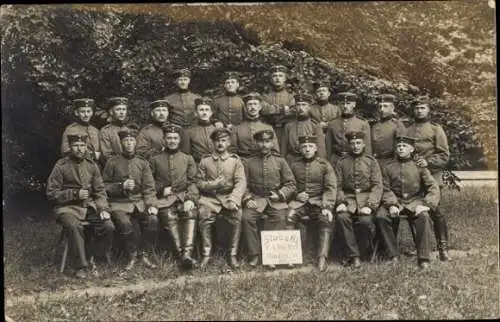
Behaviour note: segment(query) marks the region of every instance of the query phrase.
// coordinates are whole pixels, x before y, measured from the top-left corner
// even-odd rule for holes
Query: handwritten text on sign
[[[261,231],[262,257],[262,261],[263,265],[267,265],[298,264],[302,264],[302,253],[300,231],[298,230],[280,230],[278,231]]]

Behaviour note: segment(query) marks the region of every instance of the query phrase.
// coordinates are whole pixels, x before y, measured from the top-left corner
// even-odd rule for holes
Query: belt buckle
[[[407,199],[409,195],[407,194],[409,193],[403,193],[403,198],[406,199]]]

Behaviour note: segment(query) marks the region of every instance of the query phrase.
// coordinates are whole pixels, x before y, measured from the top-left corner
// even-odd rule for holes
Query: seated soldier
[[[436,209],[439,203],[440,193],[438,184],[428,169],[419,167],[413,159],[412,154],[415,150],[415,138],[399,135],[396,139],[396,157],[393,161],[386,164],[382,169],[384,188],[383,202],[377,213],[375,220],[380,232],[380,238],[391,260],[396,261],[399,255],[397,244],[397,238],[393,230],[393,220],[398,220],[398,215],[407,215],[409,224],[414,225],[416,230],[415,239],[419,267],[423,269],[428,268],[430,257],[430,242],[432,229],[430,213]]]
[[[273,129],[258,131],[253,136],[257,143],[260,153],[244,161],[247,184],[247,191],[243,198],[244,210],[243,208],[242,229],[250,260],[248,264],[254,268],[257,264],[259,259],[260,249],[257,222],[263,215],[268,215],[264,222],[263,230],[283,230],[285,227],[288,208],[287,201],[295,191],[296,185],[295,179],[285,159],[281,157],[279,153],[273,150],[273,143],[275,139]],[[271,264],[269,268],[275,268]]]
[[[326,270],[327,266],[326,260],[328,256],[332,230],[332,211],[335,205],[337,184],[336,176],[332,167],[327,160],[317,156],[317,137],[313,136],[299,136],[300,149],[302,156],[302,160],[296,160],[291,165],[291,169],[297,181],[297,193],[294,200],[289,203],[290,211],[288,215],[288,222],[287,229],[294,229],[300,220],[302,216],[308,215],[317,222],[319,233],[319,238],[317,260],[317,264],[320,271]]]
[[[226,128],[216,129],[210,136],[215,145],[215,152],[211,155],[204,157],[200,162],[199,167],[197,185],[200,191],[201,195],[199,202],[199,221],[200,233],[202,241],[202,259],[200,265],[202,268],[206,266],[208,262],[212,246],[211,242],[212,238],[211,230],[217,215],[227,220],[231,226],[229,253],[228,262],[233,269],[239,266],[236,258],[240,236],[241,212],[241,200],[246,188],[246,180],[243,163],[237,155],[228,152],[231,132]]]
[[[365,152],[365,136],[363,132],[349,132],[345,135],[350,145],[350,154],[345,155],[338,160],[336,165],[336,169],[338,184],[337,193],[337,206],[336,210],[337,216],[337,228],[345,245],[349,259],[348,263],[356,268],[360,266],[360,256],[367,257],[373,241],[375,230],[373,219],[373,215],[379,206],[382,197],[383,187],[381,172],[379,165],[375,158]],[[353,223],[355,231],[353,231]],[[359,241],[359,248],[357,238]]]
[[[46,193],[49,200],[55,203],[54,210],[58,223],[62,225],[67,235],[70,248],[77,250],[79,256],[80,264],[76,273],[76,277],[83,278],[87,277],[87,270],[91,269],[97,276],[97,271],[92,257],[94,253],[93,249],[86,249],[91,258],[90,265],[86,255],[84,228],[84,221],[89,223],[93,235],[103,240],[106,258],[111,263],[111,252],[113,233],[115,229],[108,212],[109,207],[105,187],[98,166],[87,153],[87,135],[82,133],[68,135],[67,140],[69,147],[69,155],[58,160],[53,169],[48,179]]]
[[[137,255],[137,247],[140,243],[140,254],[143,264],[150,268],[156,268],[155,264],[151,263],[147,256],[147,252],[152,253],[156,237],[158,222],[157,216],[158,210],[155,206],[156,198],[155,185],[148,162],[135,154],[136,139],[138,131],[134,129],[125,128],[118,132],[122,147],[122,154],[111,156],[103,171],[103,178],[109,198],[112,214],[112,219],[124,244],[126,253],[129,261],[124,270],[130,270],[134,267]],[[142,236],[140,236],[140,230],[142,230]]]
[[[192,254],[196,220],[196,203],[199,197],[199,193],[195,183],[197,171],[195,160],[191,156],[179,151],[179,147],[181,139],[180,133],[183,130],[178,126],[170,124],[164,128],[166,148],[161,153],[154,156],[150,159],[150,164],[155,184],[158,201],[157,206],[159,208],[158,219],[165,230],[169,232],[174,244],[176,256],[178,257],[182,256],[181,261],[182,267],[186,269],[192,269],[195,264]],[[178,224],[182,224],[181,228]]]

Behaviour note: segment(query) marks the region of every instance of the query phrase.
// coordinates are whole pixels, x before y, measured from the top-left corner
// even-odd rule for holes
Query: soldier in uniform
[[[383,202],[376,215],[375,222],[379,230],[382,242],[390,259],[397,262],[399,254],[396,236],[393,229],[393,221],[397,220],[396,224],[399,225],[399,215],[408,215],[409,225],[414,225],[416,230],[415,239],[417,251],[418,265],[422,268],[428,268],[430,256],[431,223],[430,213],[436,209],[440,198],[440,190],[437,183],[427,168],[419,167],[412,158],[415,142],[415,138],[399,135],[396,139],[396,157],[382,168],[384,187]]]
[[[402,131],[407,135],[416,139],[415,146],[415,157],[417,166],[422,167],[427,167],[441,188],[444,186],[442,177],[442,173],[449,161],[450,156],[450,152],[446,135],[443,129],[440,125],[430,121],[429,115],[430,111],[429,98],[422,96],[417,99],[413,107],[414,116],[414,120],[407,128]],[[445,261],[450,259],[448,252],[448,230],[447,219],[438,206],[436,210],[431,212],[440,260]]]
[[[77,250],[80,262],[75,276],[85,278],[89,268],[96,272],[92,257],[94,253],[94,249],[86,249],[91,258],[90,265],[86,255],[84,221],[89,223],[92,234],[104,242],[106,258],[110,264],[113,233],[115,228],[110,218],[109,209],[105,187],[97,164],[87,155],[87,133],[72,133],[66,139],[70,149],[67,156],[58,160],[53,169],[48,179],[46,193],[49,200],[55,203],[54,211],[58,223],[62,225],[68,237],[70,247]]]
[[[329,123],[326,134],[325,143],[326,145],[327,157],[334,167],[339,158],[349,153],[350,149],[349,143],[346,138],[346,133],[353,132],[363,132],[365,137],[365,153],[372,154],[370,128],[368,122],[356,116],[355,111],[357,96],[356,94],[348,92],[342,92],[337,95],[342,112],[342,116]]]
[[[74,134],[85,133],[88,138],[87,142],[88,146],[87,152],[93,160],[99,160],[101,154],[99,142],[99,130],[89,123],[93,115],[95,104],[94,100],[89,98],[73,99],[74,115],[77,121],[67,126],[64,131],[62,136],[61,151],[62,157],[68,154],[70,150],[68,139],[68,136]]]
[[[102,154],[101,157],[101,162],[104,166],[107,160],[114,155],[120,155],[122,152],[122,147],[118,132],[126,126],[127,119],[128,99],[124,97],[112,97],[107,99],[109,113],[112,119],[110,123],[102,127],[99,132],[99,141]]]
[[[214,146],[212,140],[210,140],[210,136],[216,128],[212,123],[211,120],[213,113],[212,107],[213,103],[211,99],[207,97],[195,99],[197,118],[197,125],[186,130],[187,143],[184,145],[186,149],[182,151],[191,155],[198,164],[202,157],[213,152],[214,150]]]
[[[242,223],[242,229],[248,251],[249,259],[249,265],[255,267],[259,261],[260,247],[257,226],[257,220],[264,215],[268,215],[264,222],[263,230],[283,230],[285,227],[288,208],[287,202],[295,191],[296,187],[296,181],[285,159],[280,156],[273,148],[274,142],[274,131],[271,129],[256,132],[253,137],[257,142],[259,149],[258,154],[244,161],[247,184],[247,190],[243,198],[242,204],[244,205]],[[275,268],[271,264],[270,268]]]
[[[316,98],[316,102],[312,106],[310,112],[312,120],[320,125],[325,133],[328,126],[328,123],[340,117],[341,113],[340,109],[338,106],[331,103],[329,101],[331,95],[330,88],[330,83],[326,81],[319,81],[314,83],[314,87]]]
[[[391,94],[383,94],[378,97],[378,113],[379,119],[371,126],[372,149],[373,155],[377,160],[382,168],[385,163],[391,161],[394,157],[395,139],[398,129],[403,129],[405,124],[395,117],[396,115],[394,108],[395,96]]]
[[[230,151],[235,153],[244,158],[250,157],[258,152],[257,143],[254,138],[254,134],[263,130],[270,130],[274,132],[272,126],[261,121],[260,114],[262,108],[261,101],[262,100],[260,94],[256,93],[249,93],[243,97],[245,104],[245,114],[246,120],[239,125],[233,128],[232,133],[232,144]],[[273,147],[279,154],[279,145],[274,134],[273,137]]]
[[[336,165],[338,188],[336,214],[337,212],[337,228],[347,249],[347,254],[349,258],[349,263],[356,268],[360,266],[360,256],[367,257],[375,234],[375,226],[372,218],[381,201],[383,190],[383,185],[380,167],[376,159],[365,151],[365,142],[366,138],[364,132],[350,132],[345,135],[351,147],[350,154],[345,155],[339,159]]]
[[[272,125],[276,133],[278,142],[281,143],[285,124],[295,119],[295,113],[292,108],[295,104],[294,97],[294,93],[289,92],[286,87],[287,75],[288,71],[287,67],[280,65],[272,66],[271,73],[271,85],[272,89],[267,93],[263,94],[262,98],[264,102],[262,111],[261,113],[265,121]]]
[[[138,253],[136,249],[140,246],[139,254],[143,263],[150,268],[157,267],[147,258],[147,253],[152,253],[156,239],[158,221],[157,216],[158,210],[155,206],[156,202],[156,195],[155,184],[149,164],[146,160],[135,154],[136,139],[138,130],[125,128],[118,132],[122,147],[122,154],[112,156],[107,163],[103,171],[103,178],[110,203],[112,219],[124,243],[125,249],[129,261],[124,270],[130,270],[134,267]],[[142,229],[142,236],[139,235]]]
[[[194,268],[195,262],[192,257],[193,243],[195,231],[196,219],[196,204],[199,198],[199,192],[196,186],[196,177],[197,171],[196,164],[192,156],[185,154],[179,150],[181,127],[171,124],[164,127],[165,135],[166,147],[163,152],[154,156],[150,160],[150,164],[155,184],[158,201],[157,205],[159,209],[158,218],[165,230],[168,231],[174,243],[175,251],[177,257],[182,256],[181,261],[182,267],[186,269]]]
[[[331,242],[332,226],[333,217],[332,212],[335,206],[337,190],[337,180],[333,168],[327,160],[317,155],[317,137],[311,136],[300,136],[299,140],[302,159],[291,162],[291,169],[296,179],[297,185],[297,193],[294,200],[289,203],[290,213],[289,211],[287,229],[295,229],[301,218],[305,215],[310,215],[312,219],[316,220],[319,233],[319,239],[317,257],[318,261],[317,264],[320,271],[324,271],[327,266],[327,259]]]
[[[215,149],[214,153],[203,158],[199,165],[197,180],[197,185],[200,191],[201,196],[199,202],[199,224],[202,243],[202,259],[200,265],[203,269],[208,263],[212,245],[212,235],[211,230],[217,216],[228,221],[231,227],[228,263],[233,268],[240,267],[236,258],[240,236],[240,229],[242,212],[241,207],[241,201],[247,185],[243,163],[237,155],[228,152],[230,141],[231,131],[225,128],[221,128],[214,131],[210,136],[214,143]]]
[[[170,116],[169,121],[174,124],[184,128],[188,128],[196,124],[195,103],[195,99],[201,97],[201,96],[190,91],[189,86],[191,79],[191,74],[190,70],[185,68],[174,71],[173,77],[175,78],[175,83],[177,87],[177,91],[165,98],[171,108],[170,109]]]
[[[239,78],[237,74],[233,72],[228,72],[225,76],[225,81],[224,86],[225,90],[225,94],[214,99],[214,125],[218,128],[226,127],[230,129],[234,126],[238,125],[244,121],[244,108],[245,104],[241,96],[237,94],[239,86]]]
[[[297,112],[296,120],[285,125],[284,132],[281,142],[281,152],[285,157],[288,163],[290,164],[295,160],[301,160],[303,156],[300,148],[299,137],[304,136],[315,136],[318,138],[317,145],[317,153],[319,157],[326,158],[325,140],[323,131],[321,126],[313,122],[310,116],[310,104],[313,98],[306,94],[296,94],[294,97],[296,104],[296,114]]]

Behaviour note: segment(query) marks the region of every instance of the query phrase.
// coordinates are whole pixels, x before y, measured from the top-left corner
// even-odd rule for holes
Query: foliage
[[[270,45],[259,45],[260,39],[251,29],[228,21],[194,21],[177,22],[171,17],[161,17],[148,14],[137,14],[96,11],[81,11],[63,7],[54,9],[41,7],[16,7],[2,16],[2,101],[4,149],[4,184],[8,190],[25,189],[30,179],[39,189],[46,179],[58,156],[62,131],[72,120],[69,112],[71,99],[83,96],[94,97],[99,107],[93,122],[98,128],[106,123],[106,113],[102,112],[106,97],[120,95],[129,96],[131,116],[138,124],[145,124],[148,120],[147,106],[150,101],[164,97],[173,90],[171,71],[180,65],[189,66],[194,73],[192,88],[195,92],[216,95],[222,93],[222,75],[227,69],[241,73],[242,92],[267,90],[269,66],[278,63],[291,67],[290,90],[310,90],[312,80],[325,77],[332,81],[334,91],[353,90],[360,95],[360,113],[369,119],[373,117],[374,95],[383,91],[395,93],[398,98],[398,112],[407,117],[409,103],[421,90],[407,82],[392,83],[363,72],[338,68],[301,50],[287,50],[281,42]],[[451,169],[485,168],[485,161],[480,140],[469,126],[471,120],[469,115],[459,115],[443,101],[435,98],[432,104],[436,120],[442,123],[450,139],[452,156]],[[300,47],[298,42],[290,41],[286,45]]]

